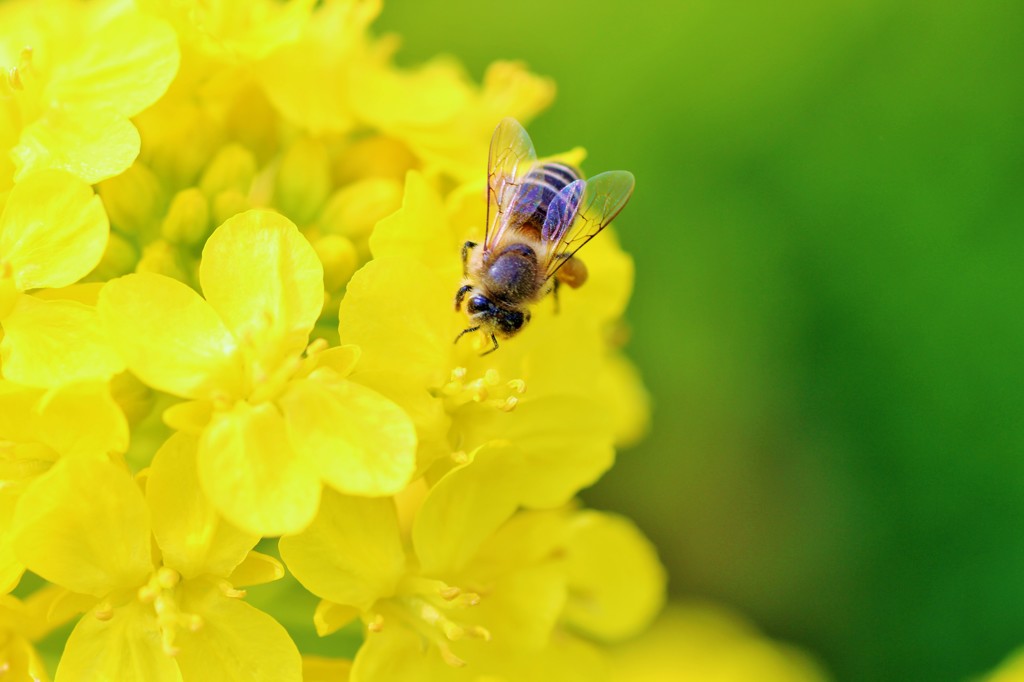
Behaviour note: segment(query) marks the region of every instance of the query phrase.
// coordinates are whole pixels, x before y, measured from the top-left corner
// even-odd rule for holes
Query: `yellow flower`
[[[103,288],[98,305],[102,322],[128,366],[145,384],[191,401],[172,408],[164,417],[170,425],[199,435],[199,479],[205,493],[228,519],[251,532],[274,535],[303,529],[316,512],[322,483],[351,494],[384,495],[400,491],[412,476],[416,434],[409,419],[399,407],[376,392],[345,378],[358,359],[358,349],[340,348],[325,351],[323,343],[306,344],[323,302],[323,271],[314,251],[292,223],[274,212],[253,210],[234,217],[217,229],[205,244],[199,277],[205,298],[174,279],[152,274],[134,274],[110,282]]]
[[[99,331],[89,290],[54,290],[73,284],[86,275],[99,261],[107,240],[108,224],[102,205],[87,184],[64,172],[50,170],[33,174],[17,184],[11,191],[0,215],[0,323],[3,333],[0,349],[3,377],[28,385],[48,387],[81,380],[108,378],[124,368]],[[38,296],[22,293],[37,290]]]
[[[0,65],[5,72],[0,79],[0,144],[4,153],[0,159],[0,193],[36,170],[63,169],[91,184],[124,171],[139,153],[140,137],[130,119],[155,101],[165,91],[177,69],[179,56],[174,32],[164,22],[136,11],[130,4],[111,2],[80,3],[67,0],[25,0],[0,6]]]
[[[51,586],[39,590],[23,601],[6,594],[0,595],[0,673],[12,680],[29,680],[33,682],[47,682],[51,679],[34,644],[53,628],[65,622],[65,617],[72,614],[61,613],[59,602],[64,595],[64,591]]]
[[[65,457],[93,456],[124,452],[128,444],[128,426],[121,411],[113,401],[104,383],[68,384],[50,392],[0,381],[0,593],[9,592],[18,582],[25,567],[15,556],[11,542],[11,520],[25,489],[57,461]]]
[[[818,664],[803,652],[793,647],[768,640],[742,619],[720,607],[703,604],[676,604],[669,607],[647,635],[613,651],[611,679],[615,682],[703,682],[710,680],[777,682],[824,682],[829,678]]]
[[[471,557],[453,549],[449,537],[473,534],[480,521],[463,513],[466,507],[435,496],[433,489],[427,495],[415,519],[412,551],[405,549],[394,503],[325,493],[320,514],[306,531],[280,540],[280,549],[286,564],[304,586],[325,600],[317,614],[320,632],[330,632],[357,615],[363,617],[368,638],[354,660],[352,680],[451,679],[454,668],[467,667],[474,676],[493,674],[515,679],[564,680],[559,670],[543,668],[563,655],[567,635],[556,628],[565,625],[605,640],[618,640],[642,630],[661,606],[665,578],[652,549],[627,521],[594,512],[523,512],[486,536]],[[584,660],[595,655],[586,644],[576,647]],[[575,654],[566,657],[566,668],[578,659]],[[430,564],[425,559],[424,548],[431,551]]]
[[[64,649],[55,678],[63,680],[350,679],[357,680],[598,680],[607,677],[607,646],[640,633],[662,604],[665,577],[652,547],[625,518],[575,508],[573,497],[612,466],[615,448],[644,434],[649,410],[642,382],[620,349],[634,266],[609,229],[582,253],[592,277],[585,288],[563,291],[558,315],[549,299],[535,306],[530,326],[486,358],[478,338],[452,343],[467,319],[452,309],[464,240],[479,240],[485,211],[482,168],[491,131],[501,116],[529,119],[550,102],[555,86],[516,63],[496,62],[478,86],[448,57],[407,68],[395,66],[396,39],[370,35],[380,0],[99,0],[45,0],[0,6],[0,148],[0,454],[0,591],[13,590],[26,569],[53,583],[31,601],[57,619],[37,624],[41,610],[5,597],[0,603],[0,652],[17,672],[45,675],[31,647],[42,628],[84,611]],[[366,637],[353,662],[300,655],[279,623],[241,601],[239,587],[280,578],[283,566],[251,548],[265,535],[284,535],[279,548],[297,579],[322,600],[313,621],[322,634],[350,623]],[[584,155],[579,148],[558,158],[578,166]],[[295,628],[295,610],[281,621]]]
[[[409,70],[398,69],[386,63],[369,63],[357,72],[354,80],[352,102],[359,118],[385,134],[406,144],[422,162],[427,173],[444,173],[462,182],[472,182],[478,187],[481,181],[481,160],[487,158],[489,140],[496,122],[507,115],[527,122],[550,105],[555,93],[554,83],[549,79],[531,74],[522,63],[498,61],[492,64],[485,73],[482,88],[472,84],[461,65],[450,58],[441,57]]]
[[[480,462],[501,485],[478,498],[479,504],[509,514],[518,506],[549,508],[565,504],[581,488],[595,481],[612,463],[616,431],[636,430],[615,396],[621,391],[637,392],[635,375],[621,371],[622,360],[609,341],[607,329],[619,318],[631,287],[632,265],[608,233],[593,242],[590,283],[563,296],[561,314],[554,314],[549,300],[535,306],[532,323],[495,353],[480,358],[481,345],[468,340],[453,345],[457,333],[466,326],[465,316],[454,312],[452,300],[460,279],[459,250],[468,233],[450,226],[442,199],[423,177],[413,171],[408,178],[403,209],[379,224],[369,241],[375,258],[352,278],[339,310],[341,342],[359,345],[364,353],[352,379],[369,385],[401,404],[416,422],[420,440],[419,467],[432,481],[460,461]],[[491,456],[472,453],[491,442],[507,443],[512,447],[500,461],[482,463]],[[478,199],[479,216],[484,215],[483,201]],[[480,508],[471,513],[492,514]]]
[[[259,538],[223,522],[197,490],[194,440],[176,435],[155,456],[144,494],[128,474],[107,461],[92,457],[64,458],[27,489],[13,523],[14,544],[18,555],[30,569],[50,581],[89,599],[89,611],[78,623],[68,641],[56,673],[56,681],[109,680],[146,682],[235,679],[281,682],[301,679],[299,653],[282,627],[270,617],[241,601],[237,587],[276,579],[282,575],[281,565],[271,558],[250,551]]]

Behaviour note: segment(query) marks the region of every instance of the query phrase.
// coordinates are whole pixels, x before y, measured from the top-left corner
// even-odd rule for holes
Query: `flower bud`
[[[100,183],[97,187],[112,226],[127,234],[144,235],[155,226],[155,216],[161,215],[167,199],[160,182],[154,173],[144,164],[136,162],[123,173]]]
[[[167,240],[174,244],[195,245],[201,243],[209,232],[210,212],[208,201],[202,192],[197,188],[193,187],[178,192],[173,199],[161,227],[161,234]]]
[[[320,142],[307,138],[299,138],[286,152],[280,166],[274,196],[275,205],[287,216],[300,226],[308,224],[316,217],[328,195],[331,182],[327,152]]]
[[[256,161],[252,153],[246,148],[236,144],[230,144],[221,148],[205,170],[199,182],[199,187],[206,196],[211,199],[222,192],[229,190],[234,190],[244,194],[248,192],[256,173]]]
[[[324,279],[325,289],[329,292],[339,291],[348,281],[358,267],[359,259],[356,248],[349,239],[340,235],[328,234],[314,241],[313,246],[324,268]]]

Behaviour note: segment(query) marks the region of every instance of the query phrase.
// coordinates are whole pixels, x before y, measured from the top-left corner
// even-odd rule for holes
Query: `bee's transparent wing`
[[[608,171],[587,180],[578,180],[566,186],[550,204],[542,233],[542,241],[550,247],[547,256],[546,277],[549,278],[584,245],[610,223],[628,202],[635,185],[634,175],[626,171]]]
[[[498,125],[491,139],[488,163],[488,203],[484,243],[485,248],[489,249],[500,242],[503,233],[510,225],[514,226],[533,213],[540,199],[522,191],[522,180],[536,164],[537,158],[531,139],[523,127],[514,118],[505,118]]]

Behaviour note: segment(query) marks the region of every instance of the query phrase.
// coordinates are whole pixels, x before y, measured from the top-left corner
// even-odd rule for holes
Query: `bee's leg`
[[[455,309],[456,311],[460,310],[461,303],[466,295],[473,287],[467,284],[462,286],[457,292],[455,299]]]
[[[491,333],[490,336],[493,343],[493,347],[489,350],[481,354],[481,357],[489,354],[497,350],[499,346],[495,334]]]
[[[463,273],[465,277],[467,268],[467,263],[469,251],[477,246],[477,243],[470,241],[466,241],[463,246],[461,251],[461,255],[463,267]]]
[[[555,276],[553,279],[552,293],[554,304],[554,311],[556,315],[560,312],[560,308],[558,296],[558,293],[560,285],[560,280]]]
[[[457,343],[461,338],[462,336],[466,334],[480,329],[480,325],[464,329],[463,331],[458,334],[453,343]]]

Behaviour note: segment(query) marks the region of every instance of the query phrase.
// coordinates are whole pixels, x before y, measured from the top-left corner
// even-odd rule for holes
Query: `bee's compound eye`
[[[491,308],[491,304],[489,300],[483,296],[477,295],[470,299],[467,305],[467,310],[470,314],[474,314],[485,311]]]

